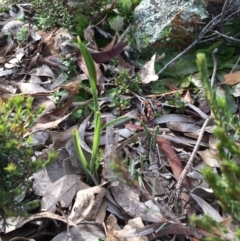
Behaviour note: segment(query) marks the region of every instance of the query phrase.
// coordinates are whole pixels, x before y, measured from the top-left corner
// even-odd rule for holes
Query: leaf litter
[[[39,240],[42,228],[48,231],[54,230],[48,240],[97,240],[101,238],[107,240],[153,240],[159,237],[169,235],[190,235],[198,237],[206,232],[197,226],[193,229],[187,225],[187,215],[201,212],[209,215],[219,222],[231,222],[221,215],[214,202],[214,196],[202,176],[201,169],[205,165],[219,169],[219,161],[214,154],[216,143],[212,137],[210,127],[203,130],[202,140],[197,144],[203,125],[209,114],[208,110],[200,107],[202,100],[190,94],[190,81],[182,77],[192,78],[197,70],[195,65],[186,66],[185,58],[189,61],[189,55],[174,64],[161,76],[154,71],[157,66],[167,62],[164,58],[166,53],[160,56],[155,53],[141,65],[133,60],[129,61],[124,53],[129,45],[115,32],[114,36],[99,27],[90,26],[84,31],[85,40],[89,43],[88,48],[95,63],[102,125],[107,127],[102,129],[100,140],[102,155],[95,185],[89,186],[86,182],[84,170],[77,157],[72,135],[73,130],[78,130],[83,150],[87,153],[92,153],[94,123],[92,117],[92,99],[88,83],[89,74],[84,60],[79,51],[79,46],[72,42],[74,38],[66,29],[62,28],[45,33],[25,24],[17,19],[17,15],[2,22],[2,34],[7,35],[1,52],[0,83],[0,98],[7,100],[10,96],[18,94],[33,97],[35,109],[44,104],[45,111],[28,130],[28,134],[33,136],[36,149],[36,156],[43,158],[53,151],[58,151],[58,156],[55,162],[33,174],[32,194],[39,204],[26,219],[20,221],[18,217],[7,221],[12,224],[11,229],[2,230],[4,240],[16,240],[12,237],[24,237],[28,240]],[[128,70],[131,77],[138,72],[141,78],[141,83],[137,83],[142,89],[139,93],[132,89],[122,93],[117,91],[117,97],[130,103],[124,106],[122,101],[119,106],[113,101],[117,99],[113,92],[114,78],[118,78],[122,70]],[[239,83],[239,71],[222,75],[223,81],[219,84],[232,86]],[[97,31],[106,37],[111,36],[107,46],[99,47],[93,31]],[[191,168],[183,178],[182,175],[196,144],[200,149],[193,160]],[[17,32],[24,27],[27,31],[25,40],[21,42],[17,41]],[[65,55],[67,61],[73,60],[75,68],[68,74],[69,67],[60,55]],[[19,5],[19,15],[25,10]],[[122,120],[117,120],[117,116],[126,117]],[[23,230],[33,230],[30,235]],[[112,120],[116,123],[108,125]],[[177,185],[182,177],[181,185]],[[64,93],[66,98],[62,100]]]

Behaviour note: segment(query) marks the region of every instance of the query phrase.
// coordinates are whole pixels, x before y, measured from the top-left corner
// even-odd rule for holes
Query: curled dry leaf
[[[18,20],[13,20],[15,21],[11,21],[6,24],[5,25],[2,29],[1,32],[4,33],[8,34],[10,33],[15,36],[20,29],[24,26],[24,23],[23,22]]]
[[[89,76],[88,72],[87,67],[83,58],[81,57],[83,56],[78,56],[77,63],[77,64],[79,67],[84,73],[88,78]],[[103,84],[103,76],[100,68],[99,65],[94,62],[95,68],[96,69],[97,81],[98,85],[101,84]]]
[[[182,99],[188,103],[193,104],[194,104],[194,99],[192,98],[189,90],[185,90],[187,91],[184,91],[182,95]]]
[[[23,226],[25,224],[32,221],[47,220],[45,219],[54,220],[60,221],[65,223],[69,222],[67,223],[71,226],[76,226],[75,223],[74,223],[70,220],[66,220],[64,217],[54,214],[50,212],[42,212],[31,216],[27,218],[22,221],[21,221],[17,224],[17,228],[19,228]]]
[[[105,51],[109,51],[114,47],[117,35],[117,32],[115,32],[115,34],[112,40],[108,45],[103,48],[100,48],[100,51],[105,52]]]
[[[78,224],[85,221],[95,221],[99,210],[106,192],[105,188],[98,186],[94,186],[96,187],[89,188],[82,190],[78,191],[77,193],[75,202],[69,217],[74,223]]]
[[[55,78],[54,75],[53,71],[51,70],[49,66],[45,65],[44,65],[37,67],[33,69],[28,73],[35,76],[39,76],[48,77],[53,79]]]
[[[140,75],[142,80],[143,81],[141,82],[146,84],[151,82],[154,81],[158,80],[158,76],[155,72],[155,68],[154,67],[156,58],[156,54],[154,54],[151,59],[151,60],[145,63],[145,64],[140,71]]]

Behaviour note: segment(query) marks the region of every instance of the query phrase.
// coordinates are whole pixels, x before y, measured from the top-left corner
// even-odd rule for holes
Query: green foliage
[[[77,15],[76,22],[77,22],[76,25],[76,32],[81,36],[85,35],[84,34],[84,29],[86,29],[89,23],[89,22],[88,18],[81,14],[80,13],[78,17]]]
[[[83,35],[83,31],[89,23],[94,23],[101,20],[98,19],[100,11],[111,1],[101,1],[103,0],[97,1],[93,0],[85,1],[80,1],[74,6],[68,5],[66,0],[57,0],[53,1],[45,0],[32,0],[38,16],[37,18],[38,22],[40,28],[47,30],[51,28],[56,26],[60,27],[64,27],[72,31],[76,31],[79,35]]]
[[[113,99],[113,105],[119,108],[120,110],[128,108],[130,105],[130,104],[129,100],[127,100],[121,97],[121,95],[128,94],[132,91],[133,92],[138,93],[142,93],[142,91],[140,87],[141,79],[139,75],[135,75],[131,76],[129,73],[129,70],[125,69],[121,71],[118,77],[114,80],[116,86],[117,87],[112,89],[111,96]]]
[[[219,223],[215,222],[212,218],[205,216],[202,220],[196,217],[192,218],[192,221],[209,232],[212,232],[213,236],[206,239],[209,240],[239,240],[240,236],[239,235],[240,231],[239,227],[240,223],[240,204],[239,200],[240,194],[240,167],[236,160],[239,160],[240,154],[239,146],[233,140],[239,138],[240,130],[240,123],[237,117],[233,116],[226,103],[225,99],[216,97],[215,90],[210,85],[207,69],[206,55],[199,53],[197,56],[197,63],[201,77],[202,83],[204,87],[207,101],[211,109],[216,126],[214,134],[219,141],[217,146],[218,152],[218,156],[221,161],[221,175],[217,175],[211,168],[204,168],[202,171],[206,180],[212,188],[219,204],[223,211],[230,215],[235,225],[233,233],[231,233],[226,227]],[[230,130],[235,133],[234,139],[230,136],[229,133]]]
[[[43,108],[33,111],[32,107],[33,99],[29,97],[26,99],[22,96],[19,95],[12,97],[6,102],[0,99],[0,177],[0,220],[13,216],[26,215],[26,206],[23,200],[25,193],[31,184],[30,177],[32,173],[46,165],[57,156],[53,152],[48,160],[44,162],[39,160],[32,160],[33,154],[33,150],[31,144],[31,137],[24,137],[27,132],[27,128],[30,127],[35,120],[43,110]]]
[[[181,97],[181,93],[179,92],[177,92],[174,96],[172,100],[169,100],[169,104],[175,106],[177,114],[178,113],[183,113],[185,110],[185,104]]]
[[[66,56],[62,55],[61,58],[62,61],[61,61],[63,65],[65,65],[66,68],[67,66],[67,70],[62,70],[61,74],[65,75],[66,79],[70,79],[74,77],[77,71],[76,60],[76,58],[71,58],[67,59]]]
[[[29,35],[28,30],[26,27],[22,26],[20,30],[18,31],[16,35],[16,39],[20,42],[26,41],[28,38],[28,33]]]
[[[119,1],[121,5],[122,9],[123,9],[128,12],[132,10],[134,7],[134,6],[138,5],[141,1],[142,0],[121,0],[123,1]]]
[[[37,0],[33,0],[33,3],[36,9],[37,9],[37,13],[38,17],[37,18],[39,27],[45,30],[49,30],[51,28],[55,26],[59,26],[71,29],[76,25],[75,21],[74,16],[75,15],[71,14],[70,7],[66,4],[64,0],[58,0],[54,1],[44,0],[39,1]]]
[[[9,7],[7,5],[8,1],[6,0],[2,0],[0,3],[0,13],[8,12],[9,11]]]

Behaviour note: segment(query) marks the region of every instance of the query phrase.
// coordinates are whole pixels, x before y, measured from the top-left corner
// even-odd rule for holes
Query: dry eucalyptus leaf
[[[18,84],[17,85],[19,89],[20,89],[21,93],[26,94],[31,94],[44,93],[48,93],[48,91],[50,95],[50,92],[44,88],[39,85],[40,84],[32,83],[20,83]]]
[[[57,202],[61,202],[61,207],[68,207],[72,201],[73,198],[78,190],[84,189],[88,188],[88,185],[87,185],[80,180],[79,176],[71,174],[62,177],[52,184],[51,186],[42,198],[41,203],[41,210],[44,211],[55,212]]]
[[[32,128],[31,126],[31,131],[34,132],[35,132],[48,129],[55,128],[64,120],[67,118],[68,118],[69,115],[71,115],[71,113],[68,114],[56,120],[51,121],[47,123],[36,123]]]
[[[200,126],[195,123],[178,122],[174,121],[169,121],[166,125],[169,129],[180,132],[193,132],[197,131],[201,129],[201,126]]]
[[[150,208],[149,208],[143,203],[139,201],[139,198],[137,193],[129,187],[123,184],[118,184],[120,185],[111,187],[111,191],[113,196],[116,201],[120,206],[129,216],[134,217],[141,217],[143,221],[154,222],[159,222],[163,220],[162,214],[161,214],[159,209],[155,205],[154,209]]]
[[[56,181],[60,178],[66,175],[71,174],[79,174],[77,169],[72,166],[69,160],[69,155],[65,148],[60,148],[62,149],[58,150],[58,155],[54,162],[53,162],[46,166],[46,169],[51,182],[55,182]],[[67,160],[66,162],[64,161]]]
[[[37,172],[33,173],[33,180],[34,178],[33,185],[33,190],[36,195],[43,196],[47,191],[52,184],[52,181],[51,181],[45,168],[43,168]]]
[[[201,151],[196,152],[201,156],[202,159],[208,166],[213,167],[220,167],[220,161],[215,152],[209,149],[205,149],[207,150]]]
[[[89,121],[92,115],[92,113],[87,117],[85,119],[80,125],[78,131],[79,129],[79,135],[81,146],[84,150],[90,153],[92,153],[92,151],[88,145],[86,143],[84,139],[85,139],[85,131],[87,127]]]
[[[54,79],[55,78],[54,75],[53,71],[51,70],[49,66],[45,65],[41,65],[43,66],[37,67],[35,68],[30,71],[29,74],[37,76],[49,77]]]
[[[198,204],[201,208],[203,210],[204,214],[206,214],[212,217],[215,221],[219,222],[223,220],[223,219],[219,213],[209,204],[201,198],[196,195],[192,193],[190,193],[190,195]]]

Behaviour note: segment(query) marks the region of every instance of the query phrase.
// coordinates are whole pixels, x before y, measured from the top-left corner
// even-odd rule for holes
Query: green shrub
[[[24,200],[25,194],[31,184],[31,174],[42,167],[55,158],[55,154],[49,156],[48,161],[33,160],[33,149],[31,145],[31,137],[23,137],[27,132],[28,127],[30,127],[37,117],[43,110],[43,108],[33,111],[32,107],[33,99],[29,97],[26,99],[22,96],[18,96],[12,97],[5,102],[0,98],[0,177],[0,220],[4,220],[8,217],[17,216],[23,216],[27,214],[26,212],[27,206]]]
[[[225,99],[216,97],[215,90],[210,85],[208,77],[206,59],[205,54],[198,54],[197,58],[197,62],[205,92],[207,101],[211,109],[215,124],[214,135],[219,141],[217,146],[218,152],[218,156],[221,161],[220,175],[214,173],[211,168],[204,168],[202,171],[206,180],[214,191],[214,194],[221,209],[221,212],[226,214],[231,218],[232,222],[231,231],[227,226],[222,223],[218,223],[209,216],[205,216],[201,219],[197,217],[192,217],[192,221],[201,228],[209,232],[212,236],[207,237],[206,240],[212,240],[216,241],[221,240],[240,240],[240,167],[239,163],[240,153],[240,149],[234,140],[239,140],[240,128],[240,124],[238,116],[233,116],[228,107]],[[229,130],[236,134],[232,138],[229,134]]]

